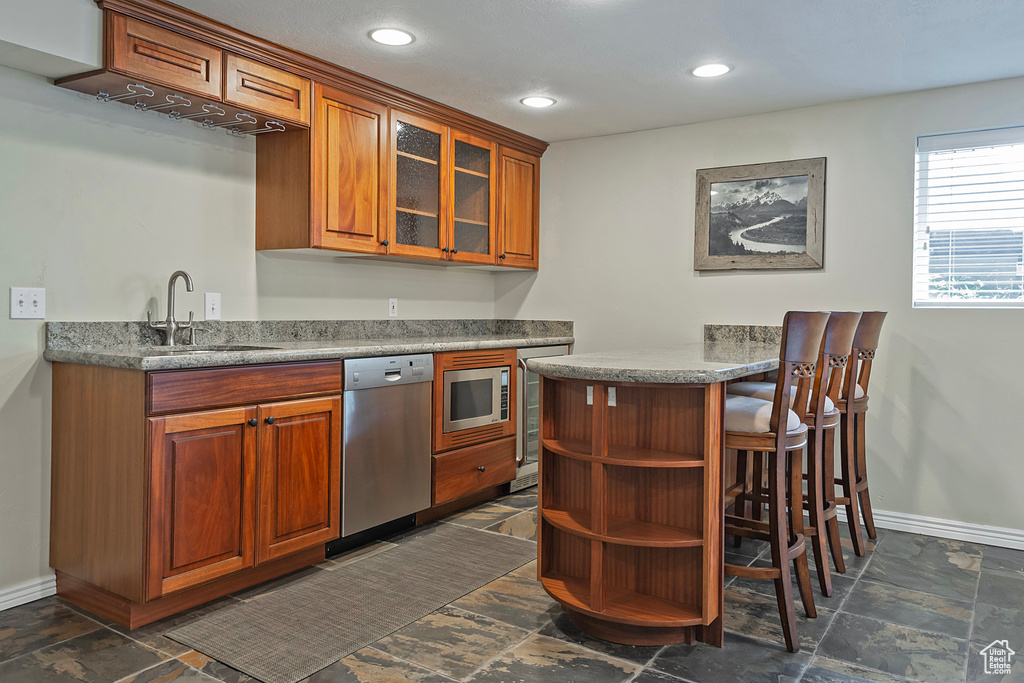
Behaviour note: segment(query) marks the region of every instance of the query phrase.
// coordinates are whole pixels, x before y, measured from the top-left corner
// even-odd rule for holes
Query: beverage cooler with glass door
[[[526,359],[569,355],[569,348],[567,345],[518,348],[517,379],[519,405],[517,413],[517,477],[511,484],[512,492],[536,485],[538,480],[538,464],[540,421],[540,376],[526,369]]]

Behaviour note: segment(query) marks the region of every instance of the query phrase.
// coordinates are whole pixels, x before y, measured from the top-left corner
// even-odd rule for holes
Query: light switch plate
[[[398,299],[395,297],[391,297],[389,300],[388,317],[398,317],[398,308],[397,310],[398,303]]]
[[[10,319],[45,319],[45,288],[25,288],[11,287],[11,298]]]
[[[608,387],[607,392],[607,401],[609,407],[615,407],[617,404],[617,396],[616,387]]]
[[[221,297],[220,293],[213,293],[207,292],[205,295],[205,320],[221,320]]]

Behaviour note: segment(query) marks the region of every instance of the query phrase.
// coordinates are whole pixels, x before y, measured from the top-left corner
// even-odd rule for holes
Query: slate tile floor
[[[704,646],[631,647],[597,640],[580,631],[536,583],[533,561],[313,675],[305,683],[395,683],[401,681],[487,683],[592,683],[766,682],[843,683],[900,681],[1024,683],[1024,552],[882,530],[865,558],[855,558],[846,540],[847,575],[833,575],[834,596],[825,599],[815,592],[818,619],[799,618],[800,654],[784,650],[772,582],[726,577],[726,648]],[[310,572],[326,571],[385,552],[414,535],[415,531],[370,545],[302,572],[135,631],[128,631],[54,597],[0,612],[0,680],[4,683],[171,683],[244,683],[254,679],[162,636],[168,630],[235,600],[254,600]],[[536,532],[536,493],[532,489],[451,516],[442,521],[532,539]],[[985,675],[981,650],[993,641],[1005,639],[1017,652],[1010,675]],[[738,548],[726,543],[729,562],[766,565],[767,546],[748,541]]]

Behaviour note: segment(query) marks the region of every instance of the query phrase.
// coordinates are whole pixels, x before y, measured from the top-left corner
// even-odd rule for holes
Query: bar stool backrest
[[[822,343],[821,354],[815,378],[811,410],[817,415],[824,410],[824,396],[828,396],[835,404],[839,398],[843,383],[845,369],[852,351],[854,338],[863,314],[859,312],[831,312]]]
[[[853,351],[856,355],[857,363],[851,363],[851,372],[859,365],[859,374],[856,382],[863,388],[865,398],[867,395],[872,363],[877,349],[882,326],[887,314],[885,311],[867,311],[863,313],[853,341]]]
[[[776,386],[770,428],[774,434],[785,435],[790,405],[806,406],[809,388],[809,379],[814,377],[824,331],[829,319],[829,313],[823,312],[789,311],[784,317],[781,343],[779,371]],[[795,398],[791,397],[793,376],[806,381],[800,381]],[[780,434],[780,423],[783,429]]]

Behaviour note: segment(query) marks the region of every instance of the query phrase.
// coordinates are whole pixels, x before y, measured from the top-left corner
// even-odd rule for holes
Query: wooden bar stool
[[[836,518],[836,506],[834,494],[833,434],[840,423],[841,413],[836,407],[843,387],[844,372],[861,315],[861,312],[832,312],[829,317],[824,335],[803,421],[809,430],[806,466],[807,493],[803,497],[803,507],[808,511],[809,525],[804,528],[805,536],[811,537],[820,589],[824,596],[832,596],[832,585],[826,546],[826,535],[837,572],[845,572]],[[728,393],[770,400],[776,385],[770,382],[737,382],[727,386]],[[755,462],[753,481],[754,493],[742,497],[751,498],[755,505],[755,513],[759,512],[758,496],[760,465]],[[795,391],[800,391],[798,382]]]
[[[748,396],[727,395],[725,403],[725,449],[735,449],[744,461],[748,450],[767,455],[767,522],[738,515],[725,514],[725,533],[769,541],[771,548],[772,566],[767,568],[725,564],[725,573],[734,576],[774,580],[781,621],[787,649],[795,653],[799,649],[789,564],[793,563],[802,600],[807,616],[813,618],[816,614],[810,582],[803,528],[802,491],[802,458],[790,456],[794,452],[799,453],[807,443],[808,430],[801,417],[789,407],[795,404],[805,410],[809,381],[814,375],[823,333],[830,315],[823,312],[790,312],[784,317],[778,377],[772,402]],[[792,377],[803,379],[793,397]],[[737,499],[737,509],[742,512],[743,506]],[[755,502],[759,508],[761,501],[759,497]]]
[[[863,313],[854,338],[850,361],[847,367],[845,383],[853,388],[852,399],[848,396],[837,402],[837,407],[843,415],[841,426],[841,460],[840,464],[842,496],[836,497],[837,504],[846,506],[846,515],[855,554],[860,557],[866,553],[860,526],[860,517],[862,513],[869,538],[876,539],[876,530],[873,519],[866,472],[865,421],[868,404],[868,385],[882,325],[887,314],[883,311],[871,311]]]

